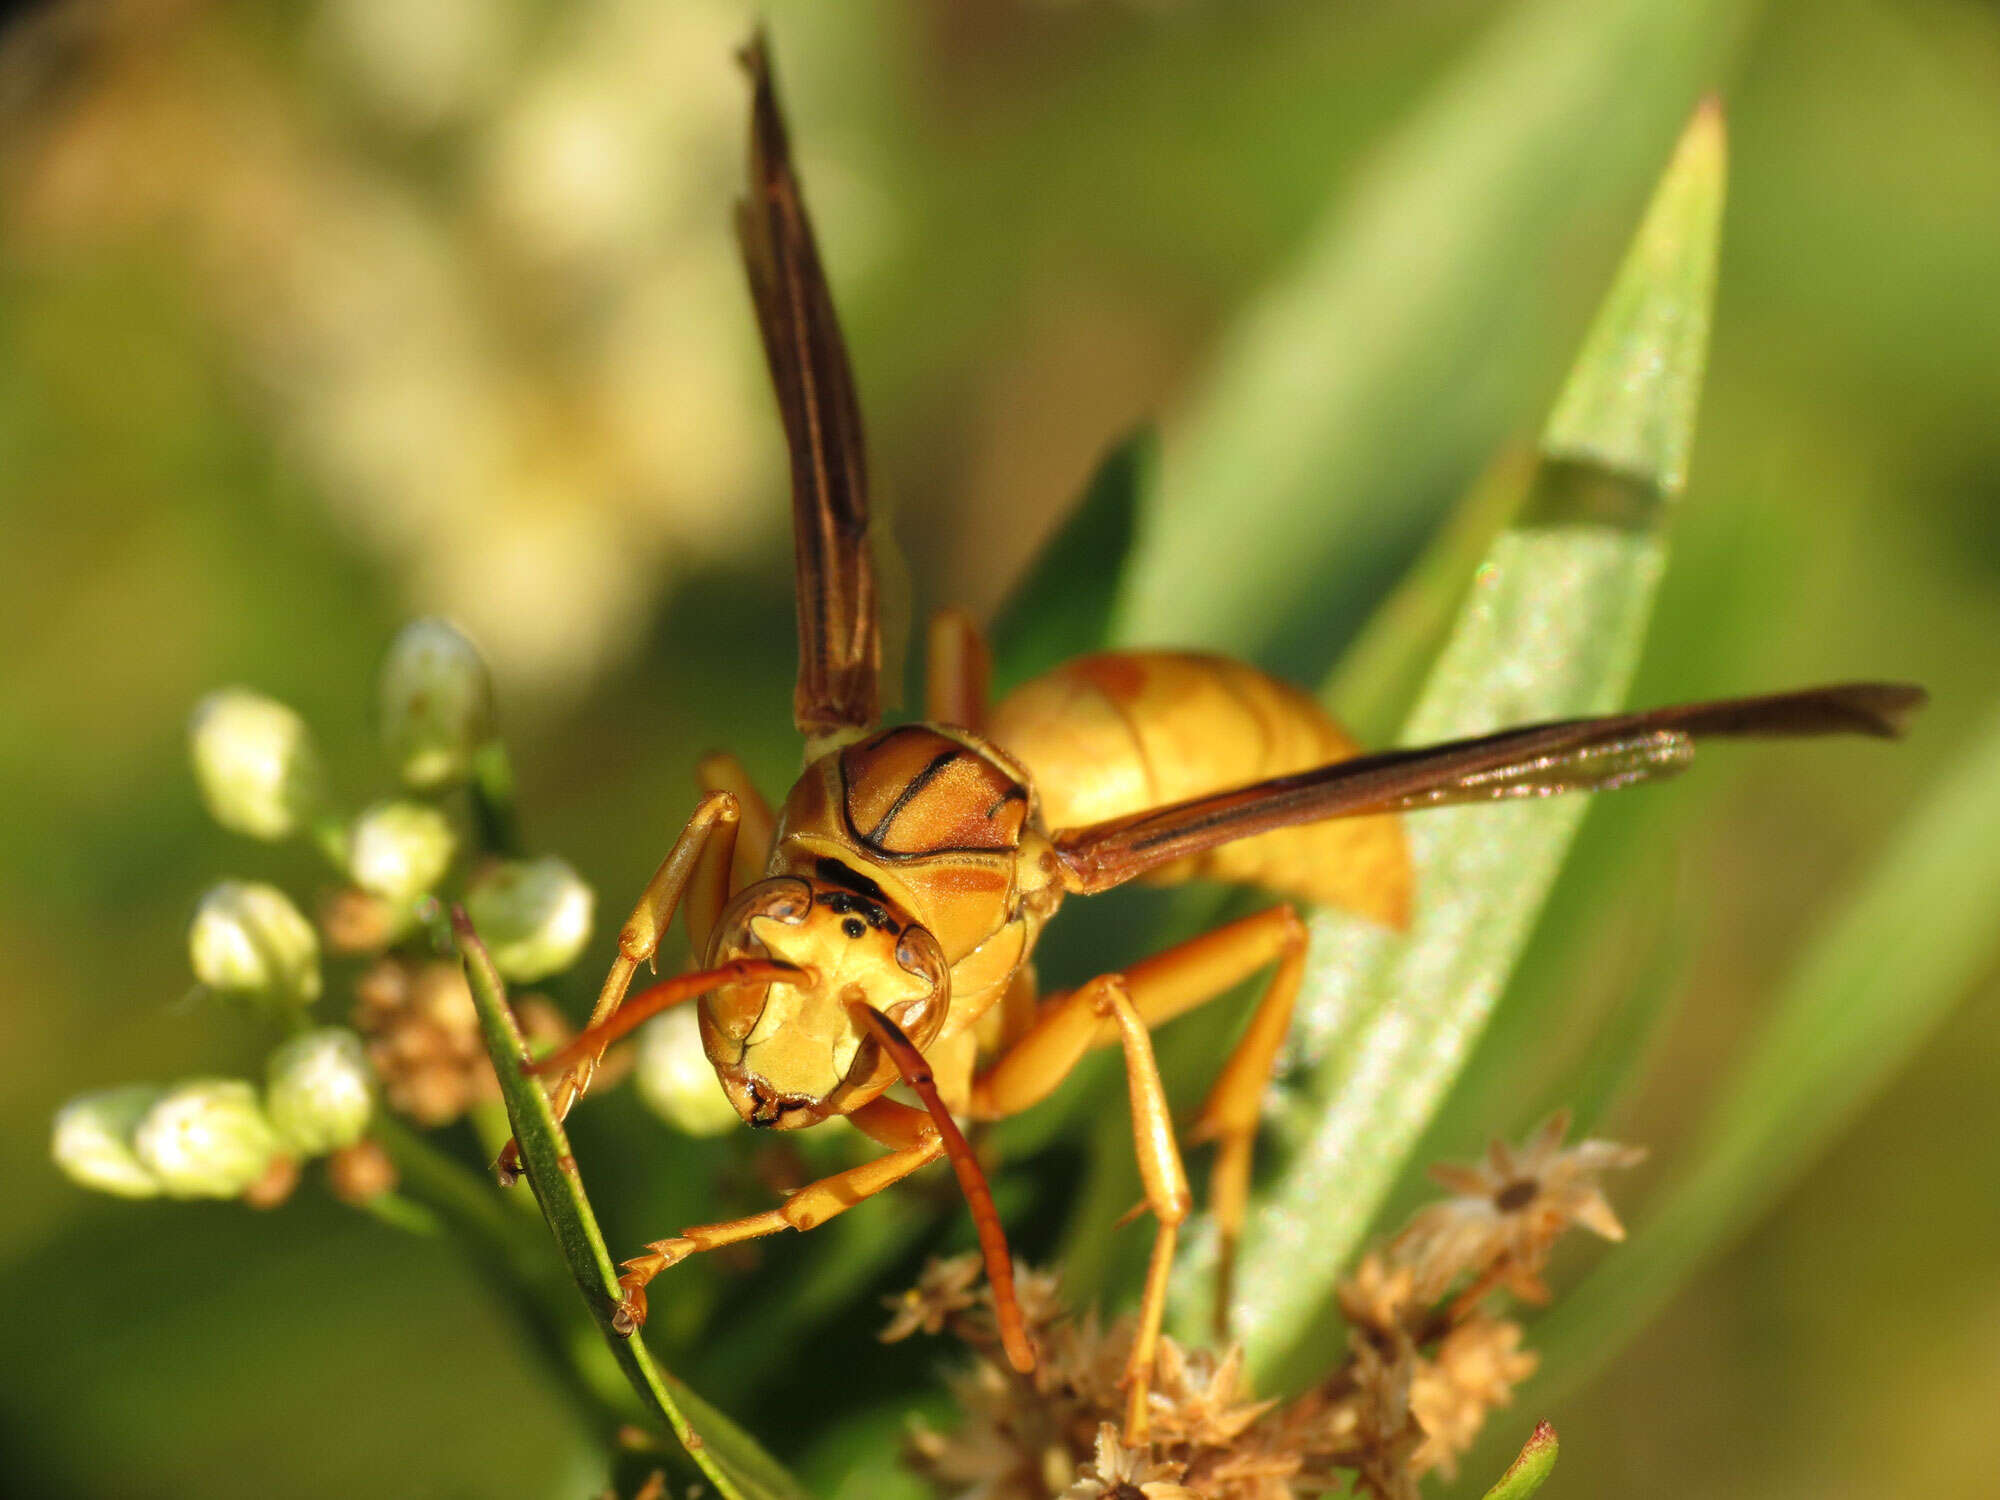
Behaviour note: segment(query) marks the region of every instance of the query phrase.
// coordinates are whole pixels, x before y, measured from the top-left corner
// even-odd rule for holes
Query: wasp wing
[[[868,541],[869,513],[863,433],[851,370],[792,164],[764,38],[759,33],[743,54],[753,85],[748,197],[738,205],[737,230],[762,339],[788,441],[792,479],[800,663],[794,701],[794,721],[807,736],[874,724],[878,716],[880,649],[876,588]]]
[[[1895,738],[1928,697],[1920,687],[1862,682],[1782,694],[1667,707],[1640,713],[1544,723],[1448,743],[1360,757],[1084,827],[1059,830],[1053,838],[1068,888],[1085,894],[1106,890],[1170,862],[1275,829],[1334,818],[1610,789],[1674,774],[1690,763],[1699,740],[1727,737],[1789,737],[1849,733]]]

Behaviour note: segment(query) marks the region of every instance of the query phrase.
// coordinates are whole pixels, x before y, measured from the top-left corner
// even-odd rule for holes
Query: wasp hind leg
[[[927,632],[925,673],[926,717],[930,722],[958,727],[976,733],[983,732],[990,691],[990,656],[983,637],[971,617],[959,609],[946,608],[932,616]]]
[[[944,1154],[944,1143],[926,1111],[878,1097],[846,1118],[877,1143],[893,1148],[886,1155],[810,1184],[792,1194],[781,1207],[738,1219],[686,1228],[678,1235],[649,1244],[644,1252],[623,1263],[619,1282],[621,1297],[614,1319],[616,1331],[630,1336],[644,1322],[647,1309],[646,1287],[655,1276],[693,1254],[790,1229],[808,1230],[894,1184]]]
[[[1112,975],[1048,999],[1030,1027],[974,1084],[971,1113],[975,1119],[1000,1119],[1030,1107],[1054,1090],[1085,1052],[1096,1046],[1122,1045],[1134,1116],[1135,1142],[1149,1207],[1160,1221],[1127,1378],[1127,1439],[1136,1443],[1146,1435],[1146,1401],[1178,1226],[1185,1214],[1186,1187],[1147,1030],[1225,994],[1273,963],[1277,970],[1196,1118],[1190,1138],[1216,1141],[1221,1151],[1211,1175],[1210,1200],[1222,1242],[1217,1303],[1218,1326],[1227,1308],[1229,1270],[1247,1210],[1250,1162],[1263,1090],[1288,1028],[1303,972],[1306,932],[1294,909],[1286,904],[1227,924]]]

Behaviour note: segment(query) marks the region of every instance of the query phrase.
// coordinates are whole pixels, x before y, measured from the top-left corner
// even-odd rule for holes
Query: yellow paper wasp
[[[1425,808],[1620,787],[1680,771],[1707,738],[1897,733],[1925,698],[1915,686],[1861,683],[1523,727],[1447,744],[1365,755],[1306,694],[1222,656],[1157,651],[1110,651],[1071,662],[988,704],[986,649],[968,617],[947,611],[928,630],[925,721],[883,728],[877,711],[880,647],[861,421],[848,361],[801,197],[762,39],[745,55],[753,85],[749,193],[736,224],[792,462],[800,664],[793,709],[808,763],[775,815],[730,756],[702,764],[703,796],[626,923],[588,1031],[543,1063],[560,1113],[585,1091],[606,1046],[650,1014],[695,1001],[706,1051],[731,1102],[749,1125],[792,1130],[843,1116],[887,1151],[746,1218],[687,1227],[625,1263],[618,1326],[637,1329],[653,1277],[694,1253],[789,1229],[811,1229],[945,1155],[972,1206],[1008,1358],[1024,1372],[1035,1361],[1012,1290],[1012,1261],[980,1167],[956,1122],[1000,1120],[1044,1099],[1091,1047],[1122,1048],[1146,1202],[1158,1226],[1128,1373],[1128,1436],[1140,1439],[1176,1236],[1192,1199],[1153,1053],[1149,1030],[1271,969],[1269,985],[1186,1135],[1219,1148],[1208,1191],[1227,1256],[1244,1223],[1259,1103],[1293,1013],[1307,933],[1289,900],[1061,993],[1039,994],[1031,959],[1039,934],[1067,897],[1099,893],[1135,879],[1216,878],[1357,911],[1395,928],[1408,920],[1412,878],[1398,814]],[[700,968],[625,999],[676,912],[683,915]],[[886,1097],[901,1082],[921,1104]]]

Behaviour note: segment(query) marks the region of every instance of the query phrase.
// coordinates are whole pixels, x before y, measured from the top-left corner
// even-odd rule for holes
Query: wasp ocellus
[[[804,1187],[765,1213],[685,1228],[625,1262],[617,1326],[637,1329],[653,1277],[694,1253],[789,1229],[808,1230],[946,1156],[972,1208],[1009,1360],[1025,1372],[1036,1360],[1013,1294],[1011,1260],[986,1182],[957,1122],[1000,1120],[1044,1099],[1092,1047],[1122,1050],[1146,1205],[1158,1224],[1128,1374],[1128,1438],[1141,1440],[1171,1257],[1192,1201],[1178,1138],[1216,1146],[1208,1191],[1226,1265],[1244,1223],[1260,1101],[1292,1016],[1308,939],[1292,901],[1335,904],[1397,928],[1409,920],[1413,878],[1398,815],[1424,808],[1617,788],[1680,771],[1708,738],[1898,733],[1925,696],[1913,685],[1861,683],[1521,727],[1454,743],[1365,755],[1310,697],[1238,661],[1192,652],[1118,651],[1082,657],[989,702],[986,648],[968,616],[946,611],[928,629],[925,721],[884,728],[879,715],[880,640],[861,421],[849,364],[796,179],[762,38],[744,54],[752,82],[749,186],[736,226],[791,458],[800,658],[793,717],[806,742],[806,768],[774,815],[732,756],[702,763],[703,796],[627,920],[588,1030],[544,1063],[560,1113],[584,1093],[608,1043],[667,1005],[696,1003],[704,1047],[733,1106],[750,1126],[788,1131],[842,1116],[886,1149],[882,1156]],[[1201,876],[1262,888],[1281,902],[1067,991],[1041,994],[1031,961],[1040,933],[1065,901],[1131,882]],[[1177,1132],[1153,1058],[1150,1030],[1265,971],[1270,981],[1188,1130]],[[676,913],[684,919],[699,968],[625,999]],[[886,1097],[900,1082],[919,1103]]]

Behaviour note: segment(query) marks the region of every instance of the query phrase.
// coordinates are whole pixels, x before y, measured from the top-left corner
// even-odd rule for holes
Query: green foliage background
[[[1852,1120],[1787,1089],[1825,1037],[1811,975],[1856,972],[1818,937],[1921,800],[1991,727],[2000,641],[2000,20],[1973,2],[1442,1],[1429,5],[767,7],[917,609],[958,599],[988,610],[1118,433],[1161,416],[1160,502],[1138,541],[1142,579],[1119,628],[1239,651],[1318,682],[1494,452],[1537,431],[1682,118],[1709,88],[1726,96],[1733,153],[1712,356],[1693,462],[1633,700],[1645,703],[1869,674],[1921,679],[1937,699],[1911,743],[1726,753],[1685,780],[1593,808],[1520,972],[1421,1153],[1459,1156],[1565,1102],[1656,1158],[1614,1188],[1636,1240],[1559,1263],[1548,1375],[1497,1421],[1489,1478],[1541,1414],[1565,1434],[1554,1494],[1974,1493],[1983,1485],[2000,1382],[1991,1358],[2000,1013],[1990,951],[1936,969],[1958,1008]],[[13,135],[0,211],[0,704],[0,1098],[0,1445],[21,1494],[584,1494],[602,1480],[591,1435],[448,1246],[405,1240],[307,1190],[281,1213],[88,1198],[47,1167],[45,1122],[61,1098],[102,1082],[254,1067],[256,1029],[183,1007],[182,924],[200,890],[223,872],[314,882],[306,853],[244,847],[203,820],[183,763],[184,712],[215,683],[246,680],[305,711],[349,790],[372,785],[372,667],[398,621],[440,603],[409,558],[357,525],[325,469],[303,460],[277,391],[171,218],[49,232],[47,202],[94,158]],[[504,702],[531,835],[593,879],[607,930],[685,814],[694,757],[731,744],[774,792],[791,774],[789,601],[775,422],[755,395],[736,417],[773,461],[716,490],[694,523],[741,546],[634,557],[657,591],[562,680],[517,670]],[[753,1268],[679,1267],[651,1325],[663,1359],[828,1494],[875,1495],[904,1412],[930,1401],[931,1349],[875,1347],[876,1296],[967,1231],[943,1181],[766,1250]],[[448,227],[471,221],[477,180],[444,128],[383,142],[315,10],[193,6],[143,40],[158,78],[245,58],[314,133],[394,174]],[[997,1186],[1024,1254],[1061,1257],[1083,1290],[1117,1295],[1146,1236],[1086,1230],[1131,1201],[1090,1121],[1101,1072],[1008,1137],[1021,1165]],[[578,1114],[573,1137],[613,1250],[757,1200],[750,1134],[691,1145],[617,1095]],[[1865,908],[1866,958],[1912,923],[1993,907],[1989,849],[1957,845],[1947,803],[1897,846],[1904,867],[1937,850],[1917,901]],[[1114,964],[1178,908],[1143,893],[1066,916],[1050,965]],[[691,5],[714,49],[676,48],[658,87],[717,98],[721,135],[735,142],[734,8]],[[43,127],[110,68],[88,44],[28,63],[14,33],[11,108]],[[550,559],[504,585],[512,613],[560,618],[603,581]],[[1883,963],[1844,1005],[1888,1012],[1911,968]],[[734,156],[712,170],[713,215],[675,232],[724,242]],[[750,350],[748,308],[728,303],[718,348]],[[1733,1122],[1750,1148],[1715,1173],[1712,1141]],[[527,3],[511,10],[530,39],[563,23]],[[1216,568],[1258,578],[1259,593],[1202,587]],[[585,484],[613,539],[632,519]],[[706,283],[665,277],[661,297],[708,298]],[[1993,778],[1960,771],[1968,809]],[[582,298],[538,311],[588,320]]]

